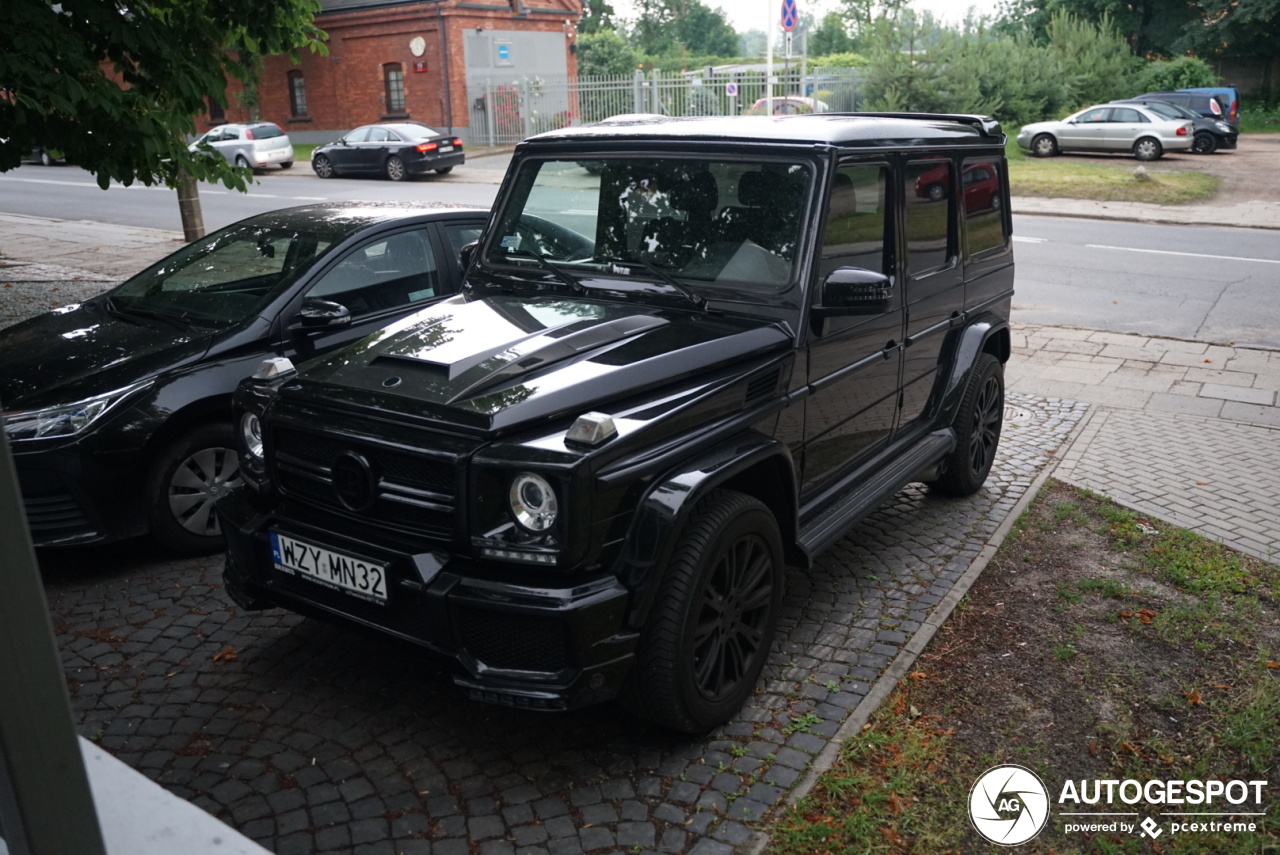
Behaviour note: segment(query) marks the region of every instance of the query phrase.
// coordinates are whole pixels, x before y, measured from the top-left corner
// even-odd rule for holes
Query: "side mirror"
[[[882,314],[889,309],[892,296],[892,280],[884,274],[861,268],[845,267],[833,271],[822,284],[819,304],[812,308],[816,315],[827,317]]]
[[[305,298],[297,320],[299,326],[305,330],[313,330],[344,327],[351,323],[351,315],[349,309],[345,306],[336,302],[314,297]]]
[[[459,252],[460,268],[464,274],[468,270],[471,265],[478,246],[478,241],[472,241],[462,246]]]

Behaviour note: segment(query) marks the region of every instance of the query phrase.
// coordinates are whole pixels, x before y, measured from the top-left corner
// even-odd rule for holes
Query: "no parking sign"
[[[736,83],[730,82],[725,84],[725,92],[728,97],[736,97],[738,94],[738,87]]]
[[[781,12],[781,22],[783,29],[789,33],[794,30],[798,22],[798,10],[796,0],[783,0]]]

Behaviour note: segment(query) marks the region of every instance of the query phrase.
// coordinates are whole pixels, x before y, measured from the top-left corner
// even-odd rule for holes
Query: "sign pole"
[[[767,53],[765,99],[766,115],[773,116],[773,51],[775,26],[771,14],[771,8],[772,0],[765,0],[766,14]]]

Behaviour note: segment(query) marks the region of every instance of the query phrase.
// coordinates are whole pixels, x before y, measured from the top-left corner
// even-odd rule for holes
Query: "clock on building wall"
[[[424,38],[420,36],[417,36],[410,40],[409,46],[411,53],[418,58],[424,54],[426,45]]]

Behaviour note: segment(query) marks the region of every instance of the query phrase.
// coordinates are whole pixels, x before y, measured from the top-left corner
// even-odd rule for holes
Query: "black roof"
[[[574,126],[534,136],[528,142],[533,144],[612,139],[705,141],[730,141],[815,144],[864,147],[943,146],[967,145],[980,146],[1003,145],[1005,139],[998,122],[990,117],[953,114],[862,113],[819,113],[779,116],[655,118]]]

